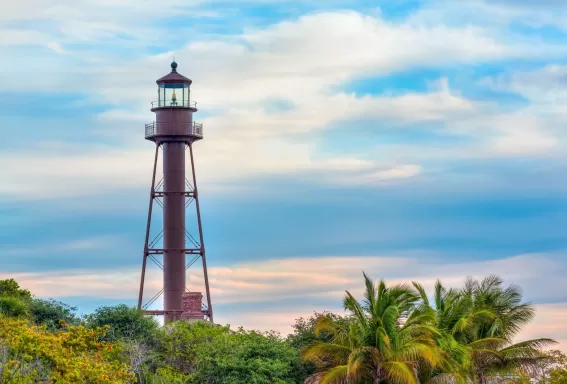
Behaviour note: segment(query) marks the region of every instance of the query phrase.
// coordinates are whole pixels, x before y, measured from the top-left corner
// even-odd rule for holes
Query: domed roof
[[[161,78],[156,81],[157,84],[178,83],[185,83],[190,85],[193,81],[177,72],[177,67],[178,65],[174,60],[171,64],[171,72],[167,75]]]

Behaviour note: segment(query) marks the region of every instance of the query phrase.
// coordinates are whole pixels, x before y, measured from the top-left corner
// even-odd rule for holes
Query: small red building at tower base
[[[183,312],[181,315],[181,320],[204,320],[205,314],[202,308],[202,303],[203,295],[199,292],[185,292],[183,295]]]

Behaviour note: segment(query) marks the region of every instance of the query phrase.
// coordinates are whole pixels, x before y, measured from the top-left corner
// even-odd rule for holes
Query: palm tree
[[[354,320],[349,327],[339,325],[328,317],[322,316],[318,321],[316,332],[326,332],[333,336],[329,342],[316,342],[303,351],[303,357],[314,361],[321,368],[314,378],[321,384],[346,383],[374,384],[379,383],[414,384],[418,382],[418,372],[423,369],[432,369],[441,364],[441,353],[434,340],[439,334],[434,325],[435,313],[429,306],[417,306],[419,295],[414,288],[403,284],[387,287],[382,279],[377,285],[364,273],[365,285],[365,300],[360,304],[348,290],[344,301],[344,308],[352,313]]]
[[[503,281],[499,277],[490,276],[479,282],[469,278],[462,289],[445,289],[439,280],[435,287],[435,301],[436,325],[441,335],[436,341],[444,356],[444,365],[435,371],[423,372],[422,381],[436,382],[446,378],[458,381],[470,380],[482,384],[486,383],[489,378],[522,371],[530,371],[539,367],[542,360],[548,358],[541,348],[554,344],[552,339],[538,339],[514,343],[514,339],[523,326],[531,321],[535,313],[533,306],[522,302],[522,294],[517,286],[502,287]],[[429,301],[423,290],[418,288],[424,306],[430,306]]]
[[[466,345],[459,342],[459,338],[464,329],[470,324],[474,323],[475,319],[481,317],[483,313],[471,313],[470,301],[456,289],[445,289],[439,280],[435,284],[434,301],[432,306],[423,286],[413,283],[420,295],[421,301],[420,306],[426,308],[435,313],[435,326],[438,332],[435,341],[442,355],[441,364],[431,369],[422,369],[419,373],[420,382],[429,384],[442,383],[463,383],[467,381],[470,365],[470,348]]]
[[[502,279],[496,276],[490,276],[479,282],[468,278],[462,293],[471,301],[471,313],[486,313],[467,328],[463,334],[462,341],[468,341],[468,345],[471,349],[471,375],[474,381],[481,384],[486,383],[489,377],[522,371],[531,371],[538,368],[543,360],[549,357],[544,353],[543,348],[553,345],[555,341],[545,338],[524,341],[514,342],[522,327],[532,321],[536,312],[531,304],[522,302],[522,295],[519,287],[512,285],[504,288]]]

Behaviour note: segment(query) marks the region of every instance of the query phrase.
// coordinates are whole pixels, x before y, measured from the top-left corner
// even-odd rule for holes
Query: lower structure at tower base
[[[199,292],[185,292],[182,297],[183,301],[183,312],[181,315],[181,320],[204,320],[206,313],[202,309],[202,301],[203,295]]]

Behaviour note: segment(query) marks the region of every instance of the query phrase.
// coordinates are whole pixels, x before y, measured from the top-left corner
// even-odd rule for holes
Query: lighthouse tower
[[[149,208],[143,256],[142,269],[138,303],[138,308],[152,315],[163,315],[166,322],[182,319],[202,319],[212,321],[213,317],[207,270],[193,152],[193,144],[204,137],[202,125],[193,121],[193,113],[197,112],[196,103],[190,96],[190,88],[192,81],[177,72],[177,62],[172,62],[171,72],[157,81],[158,89],[157,101],[153,102],[151,111],[155,113],[155,122],[145,125],[145,138],[155,143],[155,152],[150,194]],[[144,285],[148,258],[163,270],[163,289],[144,302]],[[186,287],[187,270],[196,263],[202,264],[206,304],[201,292],[189,292]],[[152,222],[152,213],[155,201],[163,210],[163,227],[155,237],[151,238]],[[198,233],[192,235],[186,228],[186,210],[193,205],[196,216]],[[163,179],[155,180],[161,151],[163,155],[162,159]],[[159,299],[163,295],[163,309],[157,310],[147,309]],[[190,178],[186,176],[186,163],[190,164]],[[190,161],[185,162],[187,153]]]

